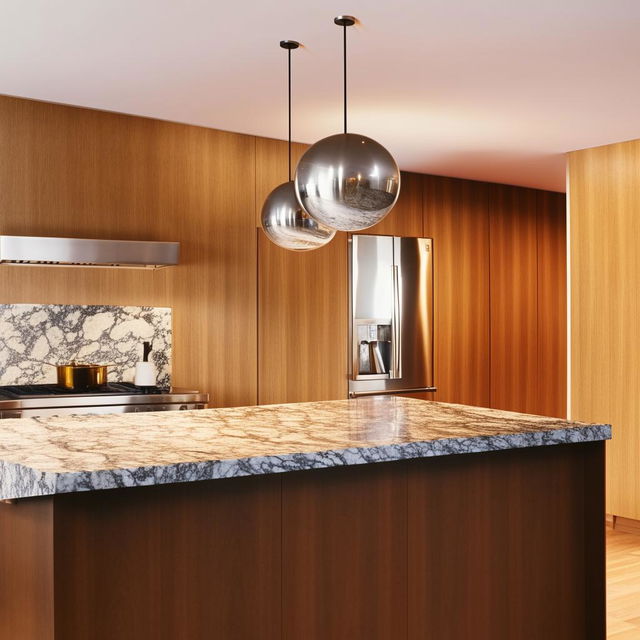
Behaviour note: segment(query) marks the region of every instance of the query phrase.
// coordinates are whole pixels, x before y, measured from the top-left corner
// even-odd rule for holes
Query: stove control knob
[[[179,407],[179,410],[187,410],[188,408],[189,407],[185,404],[184,404]]]

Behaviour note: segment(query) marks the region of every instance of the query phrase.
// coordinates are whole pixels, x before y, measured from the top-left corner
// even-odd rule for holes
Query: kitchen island
[[[196,411],[0,420],[0,520],[0,637],[24,640],[138,639],[390,639],[604,639],[604,441],[611,437],[611,427],[391,396],[353,400]]]

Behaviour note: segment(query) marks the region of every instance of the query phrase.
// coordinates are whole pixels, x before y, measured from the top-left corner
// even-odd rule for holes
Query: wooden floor
[[[616,640],[640,640],[640,535],[620,532],[607,527],[607,588],[608,638]]]

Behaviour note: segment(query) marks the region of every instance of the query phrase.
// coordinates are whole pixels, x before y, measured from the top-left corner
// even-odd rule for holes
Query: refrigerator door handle
[[[392,265],[393,273],[393,306],[392,329],[392,338],[391,369],[389,375],[389,379],[400,379],[402,375],[401,340],[401,312],[400,293],[399,266],[397,264]]]

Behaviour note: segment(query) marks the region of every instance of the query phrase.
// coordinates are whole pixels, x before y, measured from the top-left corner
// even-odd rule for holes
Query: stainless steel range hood
[[[130,241],[47,237],[14,236],[0,235],[0,263],[14,265],[101,267],[140,268],[154,269],[178,264],[179,252],[179,243],[175,242]]]

